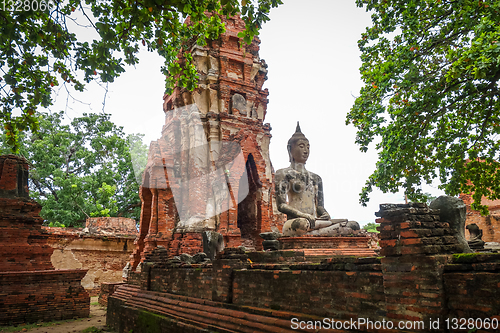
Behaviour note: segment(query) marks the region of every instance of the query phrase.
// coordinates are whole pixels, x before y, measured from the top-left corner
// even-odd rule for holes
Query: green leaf
[[[372,12],[372,24],[358,42],[361,53],[362,64],[360,71],[364,85],[345,121],[357,128],[356,142],[362,151],[375,148],[379,157],[375,170],[368,180],[360,195],[360,202],[365,205],[373,188],[378,188],[384,192],[394,192],[403,189],[410,200],[424,200],[425,196],[421,191],[421,185],[437,178],[442,182],[441,188],[449,195],[473,193],[474,207],[484,214],[488,212],[480,203],[483,197],[494,199],[500,197],[500,176],[499,172],[500,148],[497,136],[500,132],[500,110],[498,82],[500,78],[498,67],[500,33],[498,26],[500,15],[498,4],[479,5],[465,1],[451,2],[414,1],[410,2],[357,0],[357,5]]]

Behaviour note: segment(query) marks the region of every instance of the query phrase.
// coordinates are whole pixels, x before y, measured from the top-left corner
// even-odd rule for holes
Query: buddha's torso
[[[288,185],[287,197],[288,205],[304,213],[316,216],[317,206],[317,199],[318,187],[315,174],[306,170],[298,171],[287,167],[284,181],[286,181]]]

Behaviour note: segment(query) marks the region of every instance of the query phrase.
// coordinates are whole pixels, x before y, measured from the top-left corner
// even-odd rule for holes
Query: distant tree
[[[373,223],[367,223],[367,224],[363,226],[363,229],[369,232],[373,232],[378,233],[380,232],[376,229],[378,225],[377,224],[372,222]]]
[[[73,86],[76,91],[83,91],[85,82],[93,81],[111,82],[125,70],[125,64],[133,65],[138,62],[137,55],[141,46],[156,52],[165,59],[165,67],[161,70],[166,76],[167,93],[176,83],[191,90],[197,85],[197,78],[191,55],[187,53],[194,44],[204,45],[208,39],[216,39],[225,29],[221,17],[241,12],[246,24],[246,31],[239,35],[248,44],[258,33],[262,23],[267,21],[270,9],[281,4],[281,0],[240,1],[236,0],[166,0],[162,1],[144,0],[129,1],[125,0],[84,1],[80,0],[33,0],[29,1],[2,1],[0,7],[0,122],[6,129],[7,142],[16,150],[17,136],[20,131],[38,129],[38,118],[34,116],[38,106],[47,107],[52,104],[53,87],[61,84]],[[178,64],[178,52],[183,49],[186,64]],[[184,22],[189,15],[192,24],[187,26]],[[20,111],[22,116],[14,116],[12,111]],[[76,33],[83,28],[89,29],[84,33]]]
[[[439,176],[441,187],[448,195],[456,196],[461,193],[472,193],[473,203],[472,208],[487,214],[487,207],[480,205],[482,195],[490,199],[500,199],[500,83],[500,1],[465,0],[461,1],[395,0],[357,0],[357,4],[372,12],[372,26],[367,29],[358,43],[361,53],[362,65],[360,71],[365,85],[347,117],[347,122],[358,129],[356,141],[362,151],[367,151],[369,144],[375,140],[379,158],[375,170],[368,180],[360,195],[360,202],[365,205],[369,198],[369,194],[375,186],[385,192],[397,192],[401,187],[410,200],[418,201],[424,199],[420,185],[424,182],[429,183]]]
[[[436,197],[434,196],[429,193],[425,192],[427,193],[423,193],[424,201],[422,201],[426,203],[429,204],[434,200],[438,197]]]
[[[129,135],[128,140],[121,128],[112,123],[108,114],[85,114],[81,117],[73,119],[69,125],[63,124],[63,112],[39,116],[40,128],[36,134],[24,134],[20,136],[20,154],[26,158],[30,164],[30,195],[42,205],[41,215],[46,221],[67,226],[81,226],[87,217],[100,216],[119,216],[130,217],[138,220],[140,213],[139,184],[133,170],[129,142],[134,142],[134,153],[139,161],[145,161],[147,154],[147,148],[141,141],[142,135]],[[10,150],[3,137],[2,149],[4,153]],[[137,166],[139,173],[142,167]]]

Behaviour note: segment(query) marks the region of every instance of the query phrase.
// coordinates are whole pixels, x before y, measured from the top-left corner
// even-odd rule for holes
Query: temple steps
[[[330,258],[334,256],[377,257],[377,252],[370,248],[368,244],[371,237],[366,236],[340,237],[327,237],[305,236],[300,237],[285,237],[279,238],[280,245],[283,250],[288,250],[303,251],[306,260],[315,262]]]
[[[335,248],[337,249],[322,248],[324,249],[318,248],[320,249],[303,249],[304,253],[304,256],[308,257],[315,256],[331,256],[344,255],[364,257],[367,256],[375,256],[376,254],[372,249],[366,248],[367,249],[360,248],[346,249],[348,248],[343,249]]]
[[[234,332],[243,332],[247,333],[260,332],[297,332],[291,329],[289,320],[299,314],[263,309],[259,309],[218,302],[166,293],[146,291],[130,285],[124,285],[119,287],[111,297],[121,300],[124,306],[139,310],[145,310],[161,316],[165,316],[171,321],[176,322],[176,325],[189,327],[191,331],[198,331],[207,330],[227,333]]]

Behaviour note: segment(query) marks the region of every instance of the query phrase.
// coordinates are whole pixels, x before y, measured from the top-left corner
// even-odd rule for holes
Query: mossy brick
[[[422,227],[430,229],[435,228],[436,226],[435,222],[425,222],[421,221],[421,223]]]
[[[442,245],[446,242],[445,241],[442,237],[424,237],[426,238],[421,238],[421,243],[424,245]]]

